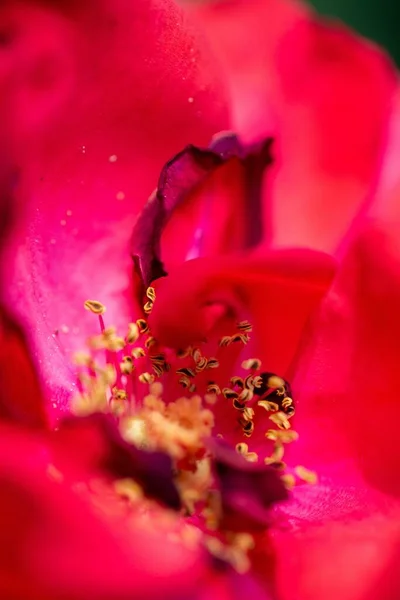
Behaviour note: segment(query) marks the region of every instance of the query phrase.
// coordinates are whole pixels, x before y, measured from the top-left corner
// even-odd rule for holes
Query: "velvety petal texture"
[[[10,33],[0,58],[1,80],[11,99],[15,155],[21,174],[19,201],[24,217],[14,234],[4,271],[8,281],[7,298],[29,333],[50,399],[63,411],[74,388],[74,374],[67,366],[70,351],[82,348],[93,322],[81,308],[86,298],[97,298],[107,305],[113,324],[124,324],[132,318],[129,242],[137,211],[145,203],[155,186],[163,164],[188,143],[206,144],[215,132],[227,126],[222,94],[209,53],[203,41],[176,5],[170,0],[100,2],[64,3],[11,1],[1,6],[0,19]]]

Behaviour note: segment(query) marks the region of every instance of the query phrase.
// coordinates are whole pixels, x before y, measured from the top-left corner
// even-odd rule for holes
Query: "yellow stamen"
[[[276,444],[270,457],[268,457],[264,459],[265,464],[272,464],[280,462],[283,458],[284,454],[284,446],[280,443]]]
[[[114,490],[118,495],[127,499],[131,502],[135,503],[143,499],[144,495],[143,491],[139,484],[129,478],[121,479],[114,482]]]
[[[146,353],[143,348],[137,347],[135,348],[133,348],[131,353],[133,357],[133,358],[138,359],[146,356]]]
[[[101,302],[94,300],[86,300],[84,304],[84,308],[89,311],[95,314],[100,315],[104,314],[106,310],[106,308]]]
[[[140,374],[138,380],[142,383],[152,384],[154,381],[154,375],[147,372]]]
[[[242,390],[239,396],[239,400],[242,402],[249,402],[253,397],[253,391],[249,389],[245,389],[243,390]]]
[[[93,365],[93,358],[88,354],[84,352],[78,352],[73,355],[73,361],[76,366],[82,366],[89,367]]]
[[[236,445],[235,450],[240,454],[248,461],[251,462],[256,462],[258,461],[258,457],[257,453],[248,451],[248,446],[247,444],[243,442]]]
[[[147,301],[143,307],[143,309],[146,314],[150,314],[152,310],[153,306],[153,302],[149,301],[148,302]]]
[[[270,412],[275,412],[279,410],[279,406],[276,403],[265,400],[262,400],[257,402],[258,406],[259,406]]]
[[[185,388],[189,388],[191,386],[191,382],[189,377],[186,375],[184,375],[178,379],[179,383]]]
[[[154,302],[156,298],[156,294],[155,289],[154,287],[148,287],[146,291],[146,295],[148,299],[152,302]]]
[[[230,336],[225,336],[221,338],[219,342],[219,346],[223,347],[226,346],[230,345],[232,342],[232,337]]]
[[[283,379],[275,375],[273,375],[269,377],[267,383],[268,387],[273,388],[277,388],[281,387],[285,385],[285,383]]]
[[[274,441],[278,441],[282,443],[290,443],[297,440],[299,436],[297,432],[292,430],[283,430],[269,429],[265,434],[266,438]]]
[[[207,393],[212,394],[219,395],[221,394],[221,390],[219,386],[215,383],[210,383],[207,388]]]
[[[206,368],[209,369],[214,369],[219,367],[219,361],[215,358],[211,358],[207,360],[207,363]]]
[[[145,342],[145,346],[146,348],[150,348],[152,346],[156,344],[156,341],[154,337],[151,336],[147,338]]]
[[[281,429],[290,429],[291,426],[289,421],[285,413],[279,411],[279,412],[273,414],[268,418],[272,421]]]
[[[141,334],[145,334],[149,332],[149,327],[147,321],[144,319],[138,319],[136,322],[137,327],[138,327],[140,335]]]
[[[244,387],[244,382],[242,378],[237,376],[235,376],[230,379],[232,386],[242,388]]]
[[[288,490],[292,490],[295,486],[296,481],[294,475],[290,473],[286,473],[281,475],[281,479]]]
[[[120,365],[121,372],[124,374],[131,374],[135,368],[135,367],[133,363],[132,357],[128,356],[124,356]]]
[[[296,474],[299,478],[305,482],[313,485],[317,483],[318,482],[318,478],[316,473],[308,469],[303,466],[297,466],[294,470]]]
[[[129,323],[128,328],[128,332],[126,338],[127,343],[131,344],[136,342],[138,340],[139,336],[139,329],[137,324],[135,323]]]
[[[242,362],[242,368],[246,370],[259,370],[261,367],[261,362],[259,359],[255,359],[251,358],[246,360]]]
[[[184,375],[187,377],[194,378],[195,376],[195,371],[192,370],[192,369],[185,367],[179,369],[178,370],[177,368],[176,373],[180,375]]]
[[[227,399],[237,399],[239,396],[239,394],[235,391],[231,389],[226,387],[227,388],[223,388],[222,392],[223,396]]]
[[[247,332],[251,332],[252,330],[252,326],[249,321],[245,321],[238,322],[237,326],[240,331]]]

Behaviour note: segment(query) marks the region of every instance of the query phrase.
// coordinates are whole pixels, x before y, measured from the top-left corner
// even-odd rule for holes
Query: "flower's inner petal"
[[[387,497],[372,490],[363,481],[344,486],[328,480],[317,486],[300,488],[293,492],[292,502],[282,509],[288,520],[283,525],[283,516],[280,508],[276,525],[270,535],[276,556],[276,582],[280,597],[286,600],[296,600],[300,597],[309,600],[334,599],[352,600],[356,598],[372,600],[378,599],[390,600],[398,597],[400,591],[398,573],[398,552],[400,535],[399,520],[399,505]]]
[[[156,338],[167,347],[184,348],[212,336],[215,323],[210,318],[210,305],[223,302],[227,312],[239,320],[244,309],[250,312],[256,328],[258,356],[270,370],[283,375],[287,372],[295,353],[304,326],[311,313],[331,282],[334,271],[333,263],[328,256],[313,252],[292,250],[273,253],[260,257],[246,259],[239,256],[215,259],[201,259],[189,261],[173,272],[168,277],[157,282],[158,300],[149,319]]]
[[[397,399],[398,377],[398,353],[397,342],[400,332],[397,316],[399,297],[399,249],[396,223],[373,222],[368,223],[353,241],[344,259],[336,280],[321,307],[319,317],[311,326],[292,382],[297,402],[301,407],[296,416],[296,429],[300,435],[299,445],[293,451],[298,460],[308,456],[313,468],[324,471],[334,465],[340,460],[352,458],[370,486],[398,497],[400,493],[399,480],[397,475],[400,460],[398,447],[394,440],[397,419],[400,417]]]
[[[271,139],[247,147],[242,145],[234,134],[222,133],[215,137],[207,150],[190,145],[169,161],[161,172],[157,189],[147,204],[135,225],[132,236],[131,251],[135,266],[146,288],[155,279],[169,272],[170,268],[184,261],[202,256],[222,254],[255,247],[262,241],[264,235],[263,224],[262,187],[265,169],[271,162]]]

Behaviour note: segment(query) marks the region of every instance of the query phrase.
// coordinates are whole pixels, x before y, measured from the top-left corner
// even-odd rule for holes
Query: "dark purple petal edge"
[[[233,158],[237,158],[242,161],[245,168],[248,193],[247,203],[246,246],[248,248],[258,244],[263,236],[262,204],[260,191],[264,170],[272,161],[271,148],[273,139],[269,138],[259,143],[248,146],[244,146],[234,133],[222,134],[215,138],[206,150],[190,144],[168,162],[162,170],[155,194],[151,197],[137,220],[132,233],[131,244],[131,255],[133,260],[135,273],[139,276],[144,288],[150,285],[154,280],[167,275],[161,256],[161,237],[164,229],[176,209],[183,204],[193,190],[217,169]]]

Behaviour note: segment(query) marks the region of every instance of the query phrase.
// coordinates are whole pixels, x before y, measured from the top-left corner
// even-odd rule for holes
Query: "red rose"
[[[13,538],[16,552],[2,556],[3,588],[6,598],[118,597],[182,593],[182,597],[237,597],[238,593],[292,600],[397,598],[400,590],[396,571],[399,535],[398,458],[394,437],[397,411],[397,310],[398,298],[396,72],[381,52],[339,26],[320,22],[300,4],[283,1],[239,0],[196,3],[194,20],[207,34],[216,58],[211,60],[179,9],[169,2],[122,2],[97,4],[9,2],[2,9],[5,19],[1,70],[11,154],[20,170],[19,204],[25,203],[25,223],[20,220],[4,250],[3,303],[24,325],[54,423],[78,390],[81,411],[100,407],[128,426],[119,433],[81,418],[55,432],[47,432],[41,395],[23,333],[4,310],[2,318],[2,415],[18,424],[4,428],[0,458],[3,486],[4,548]],[[84,376],[79,379],[68,358],[93,331],[93,321],[80,308],[89,296],[107,303],[107,322],[120,329],[140,315],[144,297],[146,317],[123,338],[105,327],[92,343],[93,357],[101,346],[112,369],[105,372],[91,356],[82,359]],[[297,406],[293,421],[300,440],[288,448],[289,463],[312,467],[319,475],[318,485],[294,487],[287,503],[270,508],[284,497],[293,476],[279,477],[282,456],[266,456],[270,444],[279,453],[282,439],[296,440],[288,422]],[[177,488],[187,514],[179,518],[159,505],[173,506]],[[181,384],[209,401],[178,402]],[[216,442],[204,443],[211,431],[237,447],[235,453]],[[143,391],[156,375],[164,384],[165,404],[158,391]],[[140,491],[115,487],[126,474],[140,486]],[[206,537],[187,544],[186,523]],[[10,185],[6,178],[0,209],[10,208]],[[154,569],[150,556],[173,538]],[[141,214],[136,217],[158,179],[158,188]],[[229,564],[248,574],[217,571]],[[41,434],[20,428],[32,424],[32,414]],[[211,136],[230,127],[241,137],[227,135]],[[300,467],[295,474],[309,480],[313,475]],[[135,429],[138,420],[147,427],[145,436]],[[216,561],[204,560],[203,544]],[[140,468],[142,450],[148,454],[145,468]],[[166,487],[150,485],[160,475]],[[192,482],[199,497],[190,498]],[[248,546],[251,529],[255,546]]]

